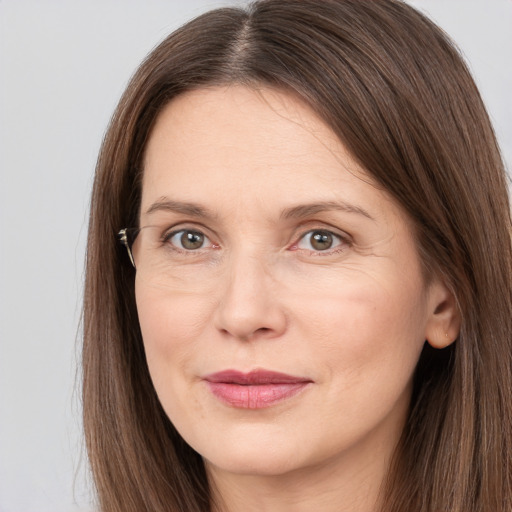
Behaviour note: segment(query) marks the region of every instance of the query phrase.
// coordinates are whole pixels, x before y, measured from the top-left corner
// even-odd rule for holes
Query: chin
[[[272,452],[271,449],[264,450],[258,449],[250,451],[242,450],[237,450],[237,453],[230,453],[225,456],[213,457],[209,459],[204,458],[207,467],[214,467],[218,470],[232,474],[252,476],[271,477],[284,475],[299,469],[302,465],[289,454],[283,454]]]
[[[262,432],[260,427],[259,432],[244,432],[245,435],[236,435],[232,433],[219,439],[218,436],[211,436],[208,440],[186,439],[192,447],[203,456],[206,466],[215,467],[222,471],[242,475],[276,476],[285,474],[295,470],[306,464],[307,455],[298,450],[299,445],[306,446],[304,442],[300,443],[296,440],[276,435],[271,432]]]

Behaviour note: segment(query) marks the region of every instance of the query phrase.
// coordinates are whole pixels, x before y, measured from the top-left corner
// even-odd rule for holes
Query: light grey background
[[[63,512],[92,510],[81,445],[79,383],[77,372],[80,309],[88,201],[96,157],[106,125],[127,80],[146,53],[169,32],[201,11],[231,2],[207,0],[174,1],[170,0],[0,0],[0,512]],[[470,64],[492,116],[509,170],[512,162],[512,0],[409,0],[414,5],[430,14],[458,43]]]

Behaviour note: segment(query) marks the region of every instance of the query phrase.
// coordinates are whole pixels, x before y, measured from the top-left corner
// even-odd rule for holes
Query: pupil
[[[315,232],[312,237],[311,245],[317,250],[324,250],[328,249],[332,246],[333,240],[332,235],[328,233],[322,232]]]
[[[181,237],[181,242],[183,247],[187,249],[197,249],[201,247],[203,243],[204,239],[203,235],[199,233],[193,232],[185,232]]]

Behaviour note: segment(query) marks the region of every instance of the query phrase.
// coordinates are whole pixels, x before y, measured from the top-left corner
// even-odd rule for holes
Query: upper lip
[[[285,384],[308,382],[312,382],[312,379],[300,376],[295,376],[283,373],[261,369],[253,370],[247,373],[240,371],[230,369],[210,374],[204,377],[204,380],[213,383],[225,383],[243,385]]]

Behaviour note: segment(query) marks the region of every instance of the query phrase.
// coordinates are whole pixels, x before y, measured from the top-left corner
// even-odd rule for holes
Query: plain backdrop
[[[80,344],[79,326],[88,204],[96,156],[111,114],[129,78],[140,61],[163,37],[188,19],[210,8],[238,2],[201,0],[0,0],[0,512],[64,512],[93,510],[81,435],[79,370]],[[409,0],[414,5],[426,12],[454,38],[469,62],[493,120],[509,170],[512,164],[512,0]]]

